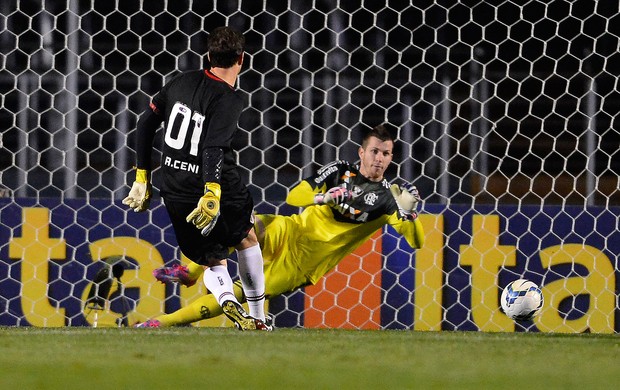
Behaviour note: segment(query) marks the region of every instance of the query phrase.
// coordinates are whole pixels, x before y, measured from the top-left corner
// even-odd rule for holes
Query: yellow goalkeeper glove
[[[142,169],[136,169],[136,177],[128,196],[122,200],[122,203],[128,206],[136,212],[141,212],[147,210],[149,206],[152,192],[152,186],[149,179],[150,173],[148,170]]]
[[[220,206],[221,188],[219,183],[205,183],[205,194],[200,199],[196,208],[187,216],[186,221],[195,225],[197,229],[201,229],[201,234],[206,237],[212,230],[217,222],[220,212]]]

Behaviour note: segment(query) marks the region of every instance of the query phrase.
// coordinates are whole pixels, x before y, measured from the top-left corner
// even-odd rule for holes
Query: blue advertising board
[[[620,208],[557,206],[452,206],[426,205],[421,217],[427,236],[424,248],[415,251],[390,227],[384,228],[380,238],[384,261],[381,277],[380,327],[387,329],[576,332],[612,333],[619,332],[618,309],[620,236],[618,224]],[[182,260],[164,207],[155,201],[148,213],[132,213],[119,203],[106,200],[0,199],[0,326],[92,326],[94,321],[90,315],[93,282],[102,269],[122,259],[123,276],[110,290],[108,311],[127,321],[128,312],[137,320],[178,309],[183,303],[176,286],[165,286],[155,282],[151,275],[152,269]],[[528,278],[542,287],[546,306],[533,322],[516,324],[499,311],[499,296],[503,287],[516,278]],[[285,298],[272,298],[269,309],[275,313],[277,326],[303,326],[304,299],[298,291]],[[274,212],[266,208],[261,212]]]

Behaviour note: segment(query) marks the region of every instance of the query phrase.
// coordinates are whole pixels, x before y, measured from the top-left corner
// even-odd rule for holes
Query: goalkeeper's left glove
[[[211,232],[215,225],[220,214],[220,206],[221,188],[219,183],[212,183],[210,182],[205,184],[205,194],[200,199],[196,208],[187,216],[186,221],[195,225],[199,229],[201,229],[201,235],[206,236]]]
[[[128,206],[136,212],[141,212],[148,209],[150,202],[152,190],[152,186],[149,179],[150,172],[145,169],[136,169],[136,177],[128,196],[122,200],[122,203]]]
[[[417,218],[416,206],[422,200],[416,187],[408,182],[403,182],[399,185],[395,184],[390,185],[390,190],[397,203],[400,212],[408,219],[412,220]]]

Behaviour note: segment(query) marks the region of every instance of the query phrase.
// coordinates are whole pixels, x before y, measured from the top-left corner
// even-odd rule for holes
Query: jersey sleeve
[[[292,206],[301,207],[305,207],[314,204],[314,195],[318,193],[324,193],[329,189],[339,185],[340,172],[348,168],[349,164],[345,161],[339,160],[326,165],[321,168],[314,174],[304,179],[290,191],[285,201]]]
[[[304,180],[290,190],[287,196],[286,201],[290,205],[298,207],[306,207],[314,204],[314,195],[319,192],[317,189],[313,189],[308,181]]]
[[[305,179],[310,183],[312,187],[317,189],[321,192],[324,192],[331,188],[340,184],[340,178],[343,172],[350,169],[350,165],[347,161],[339,160],[329,163],[321,168],[313,175]]]
[[[136,167],[142,169],[151,170],[151,157],[154,139],[156,132],[159,128],[163,120],[162,116],[157,114],[151,104],[151,107],[145,110],[143,114],[139,118],[136,129]]]
[[[396,231],[404,237],[409,245],[414,249],[419,249],[424,245],[425,237],[423,226],[419,219],[407,220],[399,217],[399,212],[395,212],[389,216],[387,223],[393,227]]]
[[[162,117],[165,115],[166,109],[166,103],[167,99],[168,91],[172,85],[176,83],[181,77],[184,74],[182,73],[176,75],[166,83],[164,85],[160,90],[151,100],[150,107],[154,113]]]
[[[159,92],[152,98],[148,108],[143,112],[138,121],[136,127],[136,165],[138,168],[151,170],[151,156],[154,138],[156,132],[159,128],[164,120],[166,96],[170,86],[174,81],[180,77],[180,74],[173,78],[161,88]]]

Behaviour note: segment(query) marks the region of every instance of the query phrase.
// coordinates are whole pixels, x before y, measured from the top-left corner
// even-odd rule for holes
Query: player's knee
[[[235,247],[237,250],[241,250],[249,248],[258,245],[258,240],[254,229],[251,229],[246,237]]]

